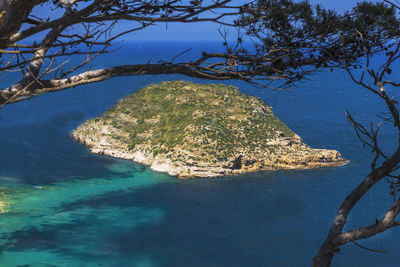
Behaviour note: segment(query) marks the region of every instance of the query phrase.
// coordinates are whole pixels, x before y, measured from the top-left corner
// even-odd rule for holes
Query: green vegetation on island
[[[259,99],[239,92],[238,88],[221,84],[197,84],[180,81],[169,81],[150,85],[129,96],[122,98],[119,103],[100,117],[88,121],[77,129],[73,134],[74,138],[90,146],[97,153],[103,153],[118,156],[118,149],[123,152],[119,157],[129,158],[147,165],[161,165],[167,169],[171,166],[178,167],[181,176],[189,176],[196,172],[195,168],[200,168],[203,173],[205,168],[219,168],[218,173],[226,175],[226,170],[239,169],[243,171],[250,170],[284,168],[285,163],[289,169],[297,166],[300,153],[306,155],[309,162],[305,167],[316,167],[312,163],[315,159],[310,159],[310,155],[315,156],[316,151],[303,144],[301,139],[273,114],[271,107]],[[321,165],[325,162],[335,162],[341,158],[335,150],[335,155],[323,156],[317,160]],[[293,164],[288,162],[288,155],[295,155]],[[135,152],[141,152],[140,156],[134,155]],[[131,153],[133,156],[125,156]]]
[[[293,137],[294,133],[274,115],[270,107],[266,105],[263,101],[248,95],[241,94],[237,88],[232,86],[210,84],[200,85],[189,83],[171,81],[149,86],[134,94],[121,99],[117,105],[103,115],[101,119],[109,123],[114,127],[130,134],[129,147],[133,148],[139,144],[149,144],[152,148],[153,153],[168,153],[178,146],[192,151],[197,150],[202,152],[197,155],[198,157],[213,158],[224,160],[228,159],[240,147],[249,147],[254,149],[259,146],[265,149],[272,148],[266,144],[265,140],[273,137],[278,130],[285,136]],[[130,120],[122,120],[120,115],[129,117]]]

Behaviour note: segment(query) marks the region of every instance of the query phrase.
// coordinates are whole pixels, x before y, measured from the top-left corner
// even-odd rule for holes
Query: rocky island
[[[301,138],[293,132],[273,114],[272,108],[260,99],[240,93],[236,87],[219,84],[197,84],[179,81],[168,81],[146,87],[131,95],[120,100],[118,104],[101,116],[87,121],[78,127],[71,135],[76,140],[90,147],[92,152],[131,160],[151,167],[153,170],[184,178],[195,177],[209,177],[226,176],[262,170],[300,169],[343,165],[346,161],[336,150],[312,149],[302,142]]]

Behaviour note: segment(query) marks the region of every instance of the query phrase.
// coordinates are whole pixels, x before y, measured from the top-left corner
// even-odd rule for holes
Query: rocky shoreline
[[[288,152],[277,157],[273,162],[265,160],[254,161],[250,162],[245,156],[240,155],[235,162],[222,162],[218,165],[214,166],[191,166],[187,165],[183,162],[173,162],[164,155],[157,155],[156,157],[142,150],[131,150],[123,144],[115,142],[111,136],[108,138],[104,136],[99,139],[94,139],[80,134],[79,128],[71,134],[71,137],[77,141],[89,147],[91,152],[96,154],[100,154],[132,161],[149,167],[155,171],[164,173],[181,178],[210,177],[214,177],[229,176],[258,171],[265,170],[294,169],[307,169],[323,167],[331,167],[344,165],[348,161],[340,157],[340,153],[334,150],[318,149],[312,149],[303,143],[298,143],[297,153],[295,154]],[[298,149],[299,147],[303,147],[303,149]]]
[[[269,133],[250,141],[248,136],[240,137],[244,140],[236,141],[240,136],[236,133],[247,132],[242,126],[234,124],[240,114],[247,114],[240,110],[226,114],[221,122],[235,126],[228,125],[225,129],[234,129],[229,132],[231,135],[236,134],[229,151],[222,151],[226,146],[219,145],[223,140],[215,136],[216,141],[210,137],[206,138],[198,134],[201,129],[212,127],[207,125],[199,124],[193,122],[192,117],[197,119],[201,111],[197,110],[191,111],[193,115],[188,123],[184,125],[184,135],[174,144],[166,149],[165,141],[161,143],[154,142],[157,132],[157,125],[163,118],[159,111],[155,112],[148,118],[135,118],[126,111],[126,106],[123,99],[108,115],[87,121],[70,134],[72,138],[89,147],[91,152],[129,160],[148,166],[153,170],[182,178],[231,176],[249,172],[264,170],[293,169],[305,169],[323,167],[339,166],[348,162],[341,157],[340,153],[334,150],[314,149],[304,144],[301,138],[292,132],[285,125],[272,129],[274,133]],[[243,106],[251,109],[246,116],[241,115],[241,120],[245,122],[245,128],[248,124],[250,129],[257,129],[264,124],[264,117],[269,119],[265,123],[271,123],[272,109],[262,101],[255,101],[252,97],[246,96],[246,100],[251,104]],[[162,83],[165,87],[187,88],[184,90],[194,90],[198,94],[201,87],[189,83],[179,82]],[[150,124],[150,126],[141,132],[135,134],[135,142],[132,146],[132,134],[127,125],[133,125],[136,129]],[[261,118],[257,120],[258,125],[253,124],[252,117],[254,113]],[[209,150],[208,147],[223,147],[215,151]],[[227,92],[242,97],[237,91]],[[161,134],[167,135],[168,131],[163,132],[161,127]],[[132,114],[138,112],[137,108],[132,110]],[[208,145],[202,145],[205,141],[206,140]],[[218,126],[221,132],[222,126]],[[215,116],[215,113],[208,116]],[[182,94],[180,90],[180,99]]]

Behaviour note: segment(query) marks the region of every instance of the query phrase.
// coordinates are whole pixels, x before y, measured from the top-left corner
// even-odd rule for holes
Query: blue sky
[[[166,41],[181,40],[185,41],[198,40],[221,40],[218,30],[219,25],[212,23],[169,23],[167,29],[165,24],[160,23],[160,24],[136,32],[123,38],[127,40],[135,40]],[[334,9],[341,12],[354,6],[359,1],[353,0],[310,0],[308,1],[314,4],[322,4],[324,7]],[[35,10],[38,15],[48,16],[48,9],[44,7]],[[118,30],[123,30],[129,28],[129,22],[125,21],[126,22],[120,22]],[[248,2],[248,0],[236,0],[236,3],[243,3]],[[376,2],[380,0],[371,0],[370,1]]]
[[[221,39],[217,31],[218,25],[211,23],[201,23],[185,24],[179,23],[181,24],[169,24],[167,30],[164,25],[159,25],[154,27],[148,28],[132,35],[127,39],[138,40],[206,40],[217,40]],[[337,10],[339,13],[354,6],[359,1],[351,0],[310,0],[308,1],[314,4],[322,4],[324,7]],[[374,2],[378,2],[378,0],[371,0]],[[242,2],[248,2],[246,1],[239,1]]]

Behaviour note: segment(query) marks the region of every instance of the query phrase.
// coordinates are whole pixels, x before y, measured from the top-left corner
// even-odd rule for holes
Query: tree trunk
[[[334,244],[333,240],[328,237],[328,238],[321,247],[316,257],[313,259],[312,264],[313,267],[329,267],[331,263],[333,257],[338,247]]]
[[[13,34],[17,32],[20,28],[22,24],[27,18],[33,7],[38,4],[46,0],[0,0],[0,43],[6,43],[9,37]]]

